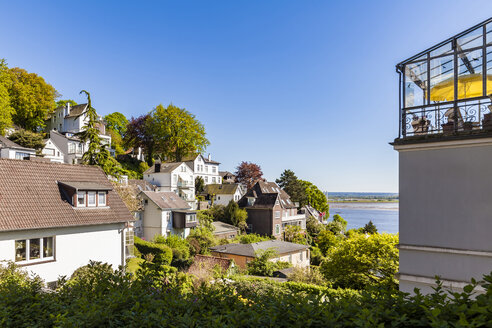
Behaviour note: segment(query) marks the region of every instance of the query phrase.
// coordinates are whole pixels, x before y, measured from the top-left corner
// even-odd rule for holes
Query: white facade
[[[199,155],[192,161],[192,166],[194,174],[194,178],[200,176],[204,180],[205,184],[222,184],[221,176],[219,174],[219,164],[216,162],[211,162],[210,154],[206,159],[203,155]]]
[[[142,194],[144,201],[144,209],[141,215],[142,222],[138,224],[142,227],[143,233],[143,238],[149,241],[153,240],[156,235],[168,236],[173,235],[177,235],[186,238],[190,233],[191,229],[189,228],[177,229],[173,228],[173,213],[171,209],[161,209],[151,200],[144,194]]]
[[[238,186],[238,187],[234,193],[235,194],[224,194],[216,193],[215,196],[214,204],[220,205],[224,205],[224,206],[228,205],[231,200],[238,202],[244,194],[243,190],[242,188]]]
[[[492,166],[492,137],[460,140],[395,145],[395,149],[399,151],[399,179],[400,197],[399,214],[400,262],[399,272],[400,290],[412,293],[415,286],[425,293],[432,292],[431,286],[435,286],[435,275],[440,276],[444,286],[458,292],[474,278],[480,280],[484,274],[489,274],[492,270],[492,239],[489,234],[492,229],[492,203],[489,198],[492,193],[492,176],[489,172]]]
[[[36,157],[36,152],[33,150],[22,149],[8,148],[0,148],[0,158],[17,159],[22,159],[25,157]]]
[[[167,172],[144,173],[143,179],[156,186],[157,191],[170,191],[174,192],[187,202],[193,209],[196,203],[195,198],[195,190],[194,175],[192,169],[184,162],[183,162],[174,169]]]
[[[0,261],[13,261],[24,269],[38,275],[46,282],[54,282],[61,276],[69,276],[78,268],[88,264],[90,260],[111,264],[114,269],[124,264],[128,252],[124,246],[125,239],[123,234],[126,232],[124,223],[112,224],[44,229],[17,231],[0,232]],[[16,261],[16,241],[27,240],[38,240],[47,237],[53,237],[53,254],[49,257],[32,260]]]
[[[297,267],[306,268],[310,266],[310,253],[308,248],[304,250],[288,254],[283,254],[283,255],[276,258],[271,259],[272,262],[282,261],[284,262],[288,262],[292,264],[292,266]]]
[[[64,163],[65,154],[55,145],[51,139],[47,139],[45,143],[45,147],[42,151],[43,156],[44,154],[44,158],[48,158],[49,159],[53,162]]]

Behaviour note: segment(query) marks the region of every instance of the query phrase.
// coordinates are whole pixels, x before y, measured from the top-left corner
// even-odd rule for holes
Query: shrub
[[[312,266],[308,268],[295,267],[292,272],[288,277],[288,281],[303,283],[318,285],[323,286],[331,286],[331,284],[327,282],[323,276],[320,272],[318,267]]]
[[[275,239],[274,237],[270,236],[262,236],[257,234],[251,233],[253,234],[247,234],[239,235],[235,237],[234,242],[244,244],[248,244]]]
[[[198,254],[210,254],[209,248],[216,245],[217,243],[216,239],[212,232],[208,229],[204,227],[199,227],[192,230],[187,238],[187,240],[191,246],[191,251],[193,255]]]
[[[287,262],[280,261],[274,262],[270,260],[277,256],[277,252],[273,249],[268,249],[266,250],[260,250],[256,252],[256,257],[252,261],[247,264],[247,269],[248,273],[252,275],[267,276],[272,276],[275,271],[291,267],[291,263]]]
[[[154,243],[143,240],[137,237],[134,238],[134,243],[137,248],[142,255],[145,256],[149,254],[153,254],[153,262],[158,264],[165,265],[169,265],[172,260],[172,252],[171,248],[163,244]]]

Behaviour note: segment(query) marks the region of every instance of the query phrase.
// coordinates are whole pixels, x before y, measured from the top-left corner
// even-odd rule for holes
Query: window
[[[183,166],[181,166],[181,172],[186,172],[186,168],[183,164]]]
[[[94,192],[88,192],[87,203],[88,203],[87,206],[96,206],[96,193]]]
[[[275,234],[280,234],[280,224],[276,224],[275,227]]]
[[[275,203],[275,205],[279,205],[279,200],[277,199]]]
[[[29,153],[17,152],[15,154],[15,159],[19,159],[21,160],[27,157],[30,157],[30,154]]]
[[[289,257],[289,263],[292,263],[292,254],[290,254]]]
[[[125,238],[126,256],[128,257],[132,257],[134,254],[134,233],[133,229],[128,229],[126,230],[125,231]]]
[[[98,195],[98,205],[101,206],[106,206],[106,193],[104,192],[99,192]]]
[[[76,147],[75,143],[69,143],[68,146],[68,153],[71,154],[75,153],[76,149]]]
[[[55,150],[53,149],[47,148],[46,147],[43,151],[44,154],[50,156],[54,156],[55,154]]]
[[[34,261],[41,260],[45,259],[45,260],[54,258],[54,237],[46,237],[42,238],[38,238],[22,240],[15,240],[15,262]]]
[[[280,218],[281,217],[280,213],[281,215],[280,211],[275,211],[275,218]]]
[[[205,182],[208,183],[208,176],[205,176]]]
[[[208,167],[209,166],[205,165],[205,172],[208,173]]]
[[[216,182],[216,178],[214,177],[212,177],[212,183],[215,183]]]
[[[77,206],[85,206],[85,192],[78,192],[77,195]]]
[[[189,223],[196,222],[196,215],[194,214],[190,214],[192,215],[187,215],[186,217],[186,221]]]
[[[215,173],[216,173],[217,168],[214,166],[212,168],[212,172]]]
[[[303,257],[304,251],[300,252],[300,261],[303,261]]]

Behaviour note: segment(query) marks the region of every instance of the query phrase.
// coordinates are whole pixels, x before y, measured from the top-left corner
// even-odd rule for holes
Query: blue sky
[[[160,103],[166,105],[171,102],[192,112],[204,124],[211,144],[207,151],[222,164],[221,169],[233,171],[240,161],[251,161],[260,164],[267,179],[273,180],[289,167],[300,178],[311,181],[325,191],[377,191],[392,192],[398,190],[398,154],[387,144],[398,135],[398,102],[395,64],[459,32],[488,18],[492,10],[492,1],[201,1],[161,1],[87,1],[81,2],[51,1],[2,1],[0,15],[0,58],[6,58],[10,67],[18,66],[41,75],[61,93],[64,99],[85,100],[78,94],[83,88],[91,92],[94,106],[102,115],[118,111],[129,117],[146,113]]]

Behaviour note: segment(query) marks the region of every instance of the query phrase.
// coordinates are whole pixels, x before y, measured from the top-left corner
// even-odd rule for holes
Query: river
[[[358,228],[362,227],[371,220],[376,226],[379,232],[398,233],[399,203],[360,203],[330,203],[329,215],[330,214],[329,220],[332,220],[333,215],[338,214],[348,222],[347,229]]]

